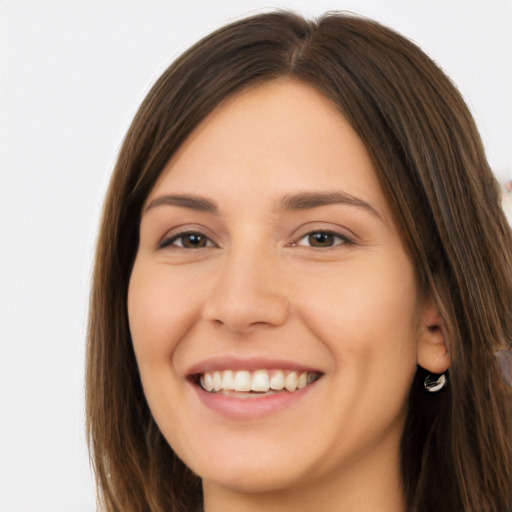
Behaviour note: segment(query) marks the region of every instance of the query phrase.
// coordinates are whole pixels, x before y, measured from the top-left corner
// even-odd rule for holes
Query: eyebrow
[[[203,197],[192,195],[165,195],[155,199],[148,204],[144,210],[146,212],[151,209],[164,205],[181,207],[214,214],[218,216],[219,212],[216,203]]]
[[[334,204],[339,204],[359,207],[364,209],[381,220],[383,220],[377,211],[367,202],[350,194],[340,191],[313,191],[311,192],[301,192],[284,196],[277,204],[276,211],[294,211],[311,209]],[[153,200],[145,207],[144,212],[163,205],[181,207],[213,214],[219,215],[219,208],[215,202],[204,197],[186,194],[188,195],[164,195]]]
[[[333,204],[340,204],[359,207],[364,209],[381,220],[383,220],[379,213],[375,210],[371,204],[359,198],[341,191],[315,191],[311,192],[302,192],[295,194],[291,194],[286,196],[279,201],[278,210],[284,211],[295,210],[301,210],[310,209]]]

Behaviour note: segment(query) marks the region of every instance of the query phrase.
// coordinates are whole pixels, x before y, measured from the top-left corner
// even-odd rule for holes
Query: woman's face
[[[193,133],[165,169],[144,206],[140,229],[140,244],[131,276],[128,299],[130,328],[145,395],[158,426],[179,457],[202,478],[206,488],[222,487],[247,492],[289,489],[363,471],[398,473],[399,442],[404,420],[405,401],[415,368],[421,314],[412,265],[405,251],[365,148],[354,131],[331,103],[311,87],[283,79],[242,92],[213,112]]]

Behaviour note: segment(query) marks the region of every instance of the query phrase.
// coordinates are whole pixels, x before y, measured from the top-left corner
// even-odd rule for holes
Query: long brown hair
[[[101,506],[108,511],[186,511],[202,506],[200,481],[175,455],[159,431],[145,402],[130,338],[126,302],[131,269],[137,250],[141,207],[165,165],[197,125],[225,99],[247,87],[287,76],[311,85],[335,103],[365,144],[415,269],[421,291],[436,298],[444,320],[452,363],[447,391],[432,396],[422,390],[423,370],[419,368],[411,389],[401,450],[403,486],[409,511],[509,511],[512,502],[511,393],[500,377],[493,355],[498,348],[509,347],[512,339],[512,237],[499,201],[499,189],[486,160],[482,144],[470,112],[453,84],[417,46],[388,28],[352,15],[328,14],[313,22],[287,12],[273,12],[235,22],[200,41],[170,66],[144,100],[124,140],[106,199],[96,253],[90,308],[87,363],[87,427]]]

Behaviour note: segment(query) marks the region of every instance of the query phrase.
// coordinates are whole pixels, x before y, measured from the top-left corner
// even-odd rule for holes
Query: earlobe
[[[435,305],[429,303],[423,312],[421,329],[418,341],[418,352],[417,361],[419,366],[434,374],[441,374],[447,371],[451,363],[451,358],[448,350],[447,343],[443,321]]]

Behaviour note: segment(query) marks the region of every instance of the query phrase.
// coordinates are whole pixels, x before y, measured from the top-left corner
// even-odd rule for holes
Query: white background
[[[95,509],[94,486],[88,463],[83,425],[83,370],[87,300],[92,254],[101,203],[122,137],[149,87],[169,63],[192,43],[223,23],[270,5],[293,8],[311,16],[332,9],[347,9],[375,18],[394,27],[419,43],[447,72],[459,86],[476,117],[484,139],[491,164],[502,181],[512,178],[512,0],[363,0],[262,2],[255,0],[222,1],[92,0],[0,0],[0,512],[90,512]]]

